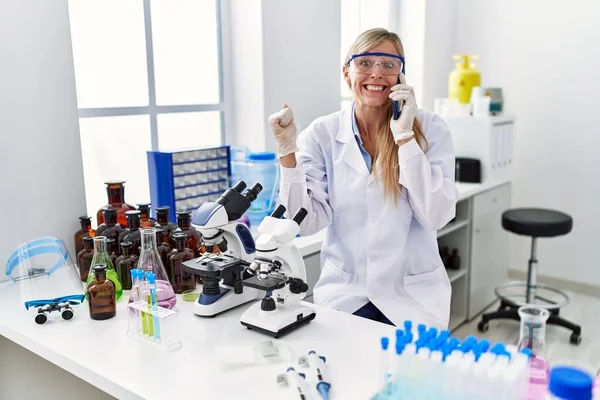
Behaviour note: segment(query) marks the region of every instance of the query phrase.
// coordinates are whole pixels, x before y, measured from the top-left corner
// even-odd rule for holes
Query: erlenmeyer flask
[[[107,251],[107,244],[105,236],[94,237],[94,254],[87,280],[87,285],[94,281],[95,277],[93,271],[93,267],[97,265],[107,265],[106,274],[106,278],[114,283],[115,287],[116,299],[118,300],[122,295],[123,291],[122,286],[110,257]]]
[[[518,346],[519,350],[526,348],[530,349],[533,355],[537,358],[545,359],[545,342],[546,322],[550,314],[548,310],[532,305],[526,305],[519,308],[518,312],[521,321],[519,345]]]
[[[154,273],[156,277],[156,286],[158,305],[165,308],[172,309],[176,303],[176,297],[173,289],[168,279],[165,268],[161,260],[157,250],[156,235],[156,228],[145,228],[141,230],[141,249],[137,268],[143,270],[144,273],[149,271]]]

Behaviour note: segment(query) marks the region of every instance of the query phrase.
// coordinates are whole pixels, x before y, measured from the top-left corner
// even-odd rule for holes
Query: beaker
[[[550,315],[549,310],[531,305],[526,305],[519,308],[518,311],[521,323],[520,327],[519,350],[526,348],[530,349],[532,351],[532,355],[538,358],[545,358],[545,344],[546,322]]]

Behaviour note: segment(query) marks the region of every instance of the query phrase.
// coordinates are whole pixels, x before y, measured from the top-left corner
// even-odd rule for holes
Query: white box
[[[479,117],[443,117],[450,129],[452,135],[456,157],[474,158],[480,160],[482,171],[482,183],[492,180],[512,180],[515,126],[516,117],[512,115],[503,115],[501,116]]]

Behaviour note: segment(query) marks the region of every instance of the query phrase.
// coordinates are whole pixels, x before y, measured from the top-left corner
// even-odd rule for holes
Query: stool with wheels
[[[536,254],[538,238],[548,238],[567,234],[572,230],[573,220],[569,215],[558,211],[538,208],[519,208],[505,211],[502,216],[502,225],[504,229],[517,234],[532,237],[531,248],[531,255],[529,260],[527,282],[509,282],[496,287],[495,292],[500,300],[500,305],[497,311],[484,314],[478,325],[478,330],[485,333],[489,328],[489,321],[496,319],[510,319],[519,321],[518,308],[526,304],[532,304],[546,309],[551,313],[547,323],[564,327],[572,331],[570,342],[578,345],[581,341],[581,327],[566,320],[559,316],[559,309],[569,303],[569,298],[567,294],[560,290],[551,286],[537,283],[537,261]]]

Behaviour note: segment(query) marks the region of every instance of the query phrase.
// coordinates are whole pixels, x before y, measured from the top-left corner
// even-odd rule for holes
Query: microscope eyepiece
[[[240,180],[230,189],[233,190],[241,194],[244,189],[246,188],[246,184],[245,182]]]
[[[263,189],[262,185],[259,184],[261,183],[256,183],[252,188],[248,189],[246,189],[242,195],[247,198],[250,202],[254,201],[262,190]]]
[[[292,219],[299,225],[300,225],[306,216],[307,215],[307,211],[306,209],[301,207],[296,213]]]
[[[274,218],[279,219],[283,216],[286,210],[286,208],[282,205],[280,204],[272,213],[270,216]]]

